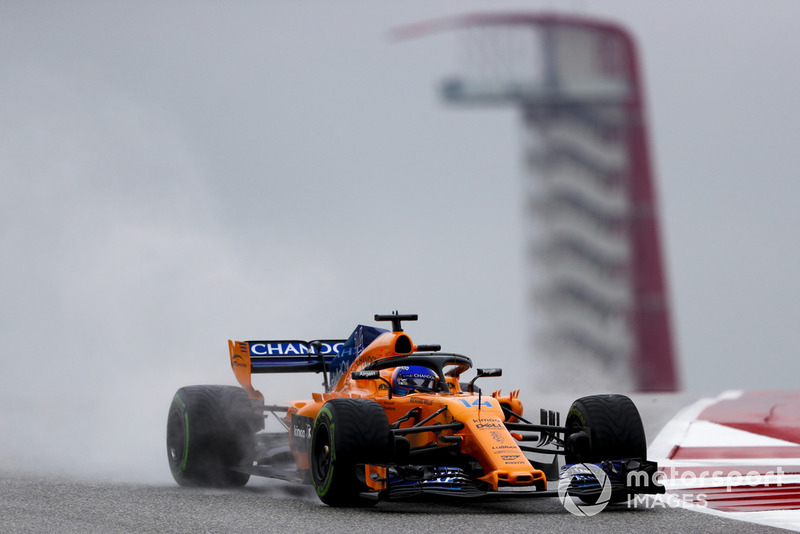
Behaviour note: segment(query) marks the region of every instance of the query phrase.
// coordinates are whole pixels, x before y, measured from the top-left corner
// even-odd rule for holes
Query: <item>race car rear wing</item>
[[[288,340],[250,341],[241,342],[229,340],[229,349],[232,369],[238,381],[252,398],[263,398],[262,394],[252,388],[251,373],[258,373],[323,372],[325,376],[325,385],[327,391],[327,367],[339,353],[347,340],[318,340],[310,341]]]
[[[257,341],[234,342],[229,340],[229,347],[232,365],[235,373],[238,366],[248,368],[250,373],[325,372],[326,367],[341,350],[346,340],[317,340],[311,341],[289,340]]]

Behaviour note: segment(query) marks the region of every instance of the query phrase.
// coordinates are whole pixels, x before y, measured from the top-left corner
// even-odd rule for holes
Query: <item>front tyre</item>
[[[643,424],[638,410],[632,400],[624,395],[612,394],[583,397],[575,401],[570,408],[566,420],[566,429],[567,450],[565,456],[565,464],[591,463],[596,464],[609,460],[635,459],[646,460],[647,444]],[[622,502],[628,499],[628,492],[615,492],[611,496],[610,502]],[[593,504],[593,498],[580,497],[586,502]],[[588,440],[582,433],[588,432]]]
[[[252,463],[254,451],[254,434],[259,430],[261,422],[246,392],[239,387],[202,385],[185,387],[178,390],[173,398],[169,411],[167,425],[167,450],[168,460],[173,477],[180,486],[221,487],[244,486],[250,475],[233,470],[238,466]]]
[[[364,480],[364,464],[377,464],[387,462],[390,454],[389,425],[385,412],[377,402],[366,399],[331,399],[322,406],[315,420],[310,457],[312,481],[318,496],[322,502],[331,506],[368,506],[376,501],[362,498],[359,494],[369,489]]]
[[[605,460],[637,458],[642,460],[646,459],[647,444],[643,423],[637,408],[628,396],[616,394],[584,396],[572,404],[566,418],[567,436],[568,441],[571,434],[585,428],[589,429],[590,446],[567,451],[565,459],[567,464],[584,462],[597,463]]]

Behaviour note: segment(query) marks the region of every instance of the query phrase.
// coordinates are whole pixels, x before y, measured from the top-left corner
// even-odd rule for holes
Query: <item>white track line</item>
[[[697,468],[694,480],[684,477],[665,479],[664,483],[668,490],[686,490],[695,487],[731,487],[745,483],[744,479],[728,476],[712,477],[715,466],[733,467],[738,466],[763,466],[800,465],[800,458],[723,459],[681,460],[670,460],[671,452],[678,446],[702,447],[707,446],[797,446],[797,444],[727,427],[706,421],[698,421],[697,417],[708,407],[720,401],[740,398],[742,391],[727,391],[716,397],[701,399],[679,412],[659,433],[649,448],[648,455],[651,460],[657,461],[662,472],[669,476],[671,468]],[[780,510],[757,512],[726,512],[688,502],[674,492],[648,498],[649,507],[679,507],[716,516],[796,531],[800,531],[800,510]],[[747,483],[755,482],[774,485],[800,483],[800,475],[779,475],[752,477]],[[698,477],[703,471],[707,471],[707,477]]]

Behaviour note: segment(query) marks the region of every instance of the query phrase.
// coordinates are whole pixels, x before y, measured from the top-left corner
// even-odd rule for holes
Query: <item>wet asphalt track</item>
[[[612,507],[593,517],[575,517],[565,510],[557,499],[518,500],[478,504],[382,503],[371,509],[335,509],[321,505],[311,491],[277,482],[259,480],[240,490],[196,490],[167,485],[160,486],[115,484],[69,480],[53,480],[32,476],[10,475],[5,473],[0,480],[0,532],[83,533],[157,533],[190,532],[228,533],[271,532],[279,533],[310,532],[350,533],[369,531],[436,533],[466,529],[470,532],[526,532],[573,533],[664,532],[743,533],[778,530],[679,509],[627,509],[625,505]]]
[[[677,508],[649,508],[630,509],[624,504],[610,507],[594,517],[576,517],[567,512],[557,499],[551,498],[469,503],[381,503],[370,509],[335,509],[322,505],[309,488],[280,482],[254,478],[245,488],[233,490],[185,489],[170,483],[132,484],[49,477],[2,471],[0,475],[0,532],[72,533],[173,532],[273,532],[280,533],[309,532],[352,533],[368,531],[404,532],[488,531],[567,533],[669,532],[740,533],[759,531],[776,532],[780,530]],[[681,408],[695,399],[686,396],[634,397],[644,419],[648,437],[651,441],[663,425]]]

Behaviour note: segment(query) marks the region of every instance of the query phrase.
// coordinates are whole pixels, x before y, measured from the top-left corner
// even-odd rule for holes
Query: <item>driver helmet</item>
[[[395,369],[392,376],[393,390],[394,394],[401,396],[418,391],[428,392],[437,390],[438,380],[438,376],[429,368],[422,366],[402,366]]]

